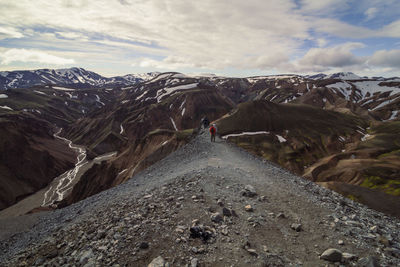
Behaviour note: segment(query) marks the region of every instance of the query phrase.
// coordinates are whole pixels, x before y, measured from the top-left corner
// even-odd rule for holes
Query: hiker
[[[204,117],[201,122],[204,129],[208,128],[209,124],[209,119],[206,117]]]
[[[211,135],[211,142],[215,142],[215,138],[216,134],[217,131],[216,126],[215,124],[212,124],[209,130]]]

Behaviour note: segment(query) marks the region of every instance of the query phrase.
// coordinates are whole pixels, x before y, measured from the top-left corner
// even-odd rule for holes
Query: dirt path
[[[189,144],[134,177],[126,183],[96,195],[64,209],[44,214],[30,231],[18,230],[19,234],[4,240],[0,262],[10,258],[8,265],[26,264],[31,265],[49,264],[110,265],[145,266],[159,256],[174,266],[250,266],[286,266],[291,265],[322,266],[330,262],[318,258],[327,248],[336,248],[354,256],[352,260],[342,258],[346,265],[361,264],[365,261],[379,260],[381,264],[389,266],[400,264],[399,221],[346,199],[337,194],[291,174],[272,164],[261,160],[218,138],[216,143],[210,143],[207,133],[202,133]]]

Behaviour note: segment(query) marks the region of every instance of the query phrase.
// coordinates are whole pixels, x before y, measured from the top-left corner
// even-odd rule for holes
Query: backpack
[[[210,132],[211,134],[215,134],[216,130],[214,126],[211,126],[210,128]]]

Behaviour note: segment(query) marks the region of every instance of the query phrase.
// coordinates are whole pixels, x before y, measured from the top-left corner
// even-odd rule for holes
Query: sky
[[[218,75],[241,77],[260,75],[295,73],[301,74],[328,73],[350,71],[363,76],[400,76],[400,0],[199,0],[91,0],[20,0],[16,1],[0,0],[0,71],[29,69],[82,67],[106,76],[110,76],[157,71],[176,71],[184,73],[214,73]]]

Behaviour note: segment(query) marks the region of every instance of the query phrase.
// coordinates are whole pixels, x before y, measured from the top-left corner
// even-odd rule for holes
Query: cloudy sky
[[[283,73],[307,73],[349,71],[362,75],[400,76],[400,0],[192,0],[39,0],[0,0],[0,70],[82,67],[107,76],[154,71],[177,71],[187,73],[214,73],[239,77],[257,75]]]

